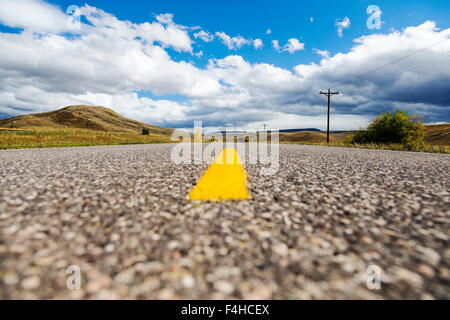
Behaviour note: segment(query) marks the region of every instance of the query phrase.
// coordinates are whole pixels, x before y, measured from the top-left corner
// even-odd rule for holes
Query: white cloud
[[[304,50],[304,43],[300,43],[298,39],[292,38],[288,40],[288,44],[286,45],[284,50],[290,52],[288,53],[293,53],[297,51]]]
[[[202,30],[194,34],[194,38],[199,38],[205,42],[210,42],[214,40],[214,35],[213,35],[208,32],[204,32],[206,31]]]
[[[273,49],[274,47],[277,51],[281,49],[280,48],[279,41],[277,40],[273,40],[272,43]]]
[[[231,37],[225,33],[223,32],[216,32],[215,35],[220,38],[225,46],[230,50],[236,50],[240,49],[243,45],[249,45],[253,42],[252,41],[244,38],[245,37],[239,36]]]
[[[203,51],[202,50],[195,54],[195,57],[196,55],[199,59],[200,58],[203,56]]]
[[[156,20],[161,23],[164,24],[172,24],[173,22],[173,14],[167,13],[165,14],[160,14],[156,16]]]
[[[310,17],[310,21],[311,23],[314,22],[314,17]]]
[[[337,33],[339,37],[342,37],[343,35],[343,30],[346,29],[350,28],[351,22],[349,18],[347,17],[343,18],[345,19],[340,20],[336,20],[335,25],[337,28]]]
[[[256,50],[257,50],[263,47],[263,43],[261,39],[256,39],[253,41],[253,45]]]
[[[300,41],[298,39],[292,38],[290,39],[289,39],[287,44],[282,47],[280,47],[279,42],[278,40],[274,40],[272,41],[272,45],[276,50],[280,52],[284,52],[286,51],[290,53],[295,53],[293,52],[304,50],[304,43],[300,43]]]
[[[269,35],[272,33],[271,29],[267,29],[266,34]]]
[[[21,28],[47,32],[61,32],[67,29],[66,24],[68,17],[56,7],[40,0],[0,0],[0,22],[5,26]]]
[[[326,50],[321,50],[314,48],[313,51],[315,53],[326,59],[329,59],[330,57],[330,52]]]

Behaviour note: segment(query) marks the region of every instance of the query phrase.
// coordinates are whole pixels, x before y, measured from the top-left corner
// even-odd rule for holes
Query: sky
[[[0,0],[0,118],[31,113],[55,110],[68,105],[84,104],[106,106],[130,118],[156,125],[175,128],[192,128],[195,121],[202,121],[204,127],[214,130],[231,127],[248,130],[259,129],[266,123],[271,129],[326,128],[327,99],[318,92],[330,88],[341,93],[332,98],[331,130],[344,130],[364,127],[380,113],[400,109],[423,116],[426,123],[450,122],[450,5],[447,1],[283,1],[211,1],[207,0],[177,1],[35,0]]]

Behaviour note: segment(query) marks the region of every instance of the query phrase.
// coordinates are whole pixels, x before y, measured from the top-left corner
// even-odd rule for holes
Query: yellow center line
[[[247,200],[251,198],[247,188],[246,172],[244,168],[237,152],[234,148],[226,148],[221,153],[211,165],[190,193],[188,198],[191,200],[195,200],[206,201],[211,200],[215,201],[226,200]]]

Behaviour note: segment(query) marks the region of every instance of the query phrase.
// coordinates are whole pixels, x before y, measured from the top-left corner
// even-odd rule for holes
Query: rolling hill
[[[108,108],[99,106],[94,106],[78,105],[76,106],[69,106],[55,111],[19,116],[7,119],[0,120],[0,128],[16,129],[39,128],[62,129],[85,129],[93,131],[113,132],[140,133],[143,128],[148,128],[151,134],[164,135],[170,135],[174,130],[150,125],[141,122],[129,119]]]

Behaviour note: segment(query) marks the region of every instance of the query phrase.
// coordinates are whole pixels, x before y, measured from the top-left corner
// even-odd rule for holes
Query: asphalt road
[[[275,176],[261,176],[259,165],[246,165],[252,200],[220,203],[187,201],[186,197],[208,165],[174,165],[170,159],[172,145],[124,146],[0,151],[0,298],[93,299],[126,298],[168,299],[201,299],[227,298],[250,299],[348,299],[393,298],[450,299],[450,254],[449,241],[450,193],[450,155],[289,145],[281,145],[280,170]],[[67,267],[79,265],[82,278],[80,291],[66,288]],[[377,265],[381,271],[381,290],[369,290],[366,285],[369,265]]]

